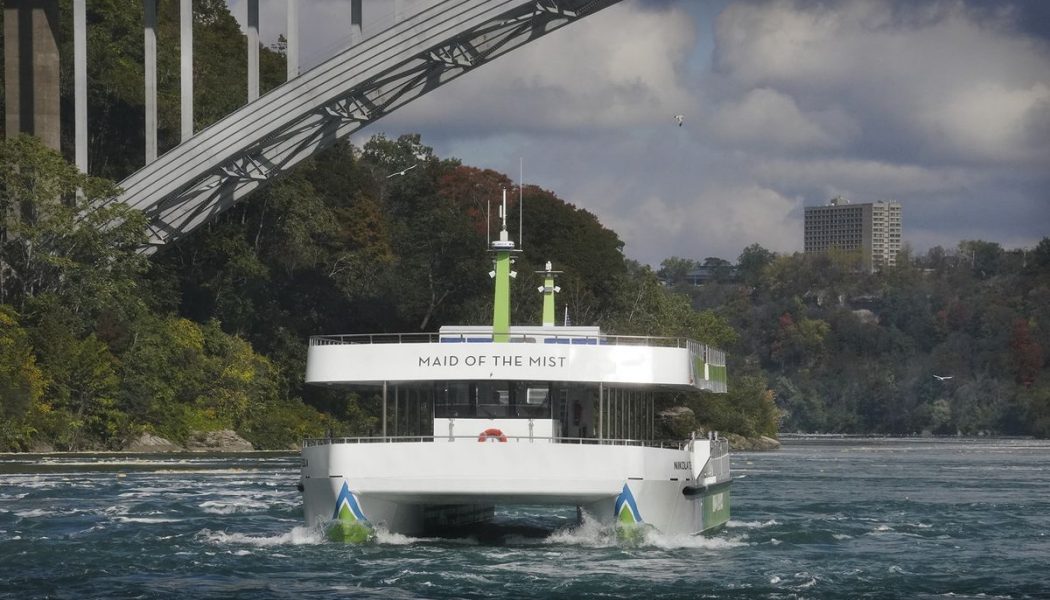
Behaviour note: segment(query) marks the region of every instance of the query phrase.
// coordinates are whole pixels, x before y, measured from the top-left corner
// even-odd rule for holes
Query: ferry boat
[[[678,441],[658,440],[656,398],[661,392],[702,390],[717,393],[726,392],[725,353],[696,340],[610,335],[596,327],[555,325],[556,272],[548,261],[542,275],[543,312],[540,326],[510,326],[510,282],[516,249],[506,230],[506,197],[503,193],[499,238],[490,243],[494,259],[493,325],[489,326],[445,326],[433,334],[320,335],[309,340],[306,383],[371,392],[382,397],[381,431],[370,437],[310,439],[303,441],[300,485],[307,525],[325,528],[330,539],[359,542],[373,538],[375,527],[410,536],[432,534],[492,519],[497,504],[572,506],[599,522],[629,533],[651,527],[667,535],[696,534],[719,527],[729,520],[731,479],[727,441],[714,434]]]

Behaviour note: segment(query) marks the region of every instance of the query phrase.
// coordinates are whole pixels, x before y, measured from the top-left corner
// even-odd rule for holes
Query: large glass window
[[[552,400],[551,385],[543,382],[507,381],[483,381],[479,382],[452,382],[435,384],[435,418],[552,418]]]

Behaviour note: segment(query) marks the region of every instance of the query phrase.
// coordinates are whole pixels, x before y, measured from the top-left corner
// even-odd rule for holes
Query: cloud
[[[866,200],[893,199],[933,193],[957,192],[982,183],[982,174],[969,169],[959,168],[932,168],[916,165],[900,165],[871,160],[842,158],[814,159],[801,160],[783,156],[767,160],[759,160],[752,163],[752,172],[758,181],[783,188],[805,190],[826,187],[828,191],[826,196],[842,195],[862,198]]]
[[[807,148],[826,149],[844,146],[859,134],[857,124],[839,108],[803,113],[793,97],[769,88],[757,88],[749,91],[736,101],[723,103],[711,118],[711,129],[720,139],[731,145],[760,149],[794,149]]]
[[[1050,141],[1028,134],[1025,125],[1045,112],[1050,98],[1050,50],[1043,40],[1015,34],[1004,18],[991,18],[959,1],[898,3],[887,0],[852,0],[835,3],[772,0],[733,3],[717,18],[715,70],[738,90],[737,102],[743,102],[754,89],[774,88],[794,98],[801,112],[832,106],[858,119],[862,131],[855,151],[918,162],[1026,163],[1039,168],[1050,166]]]
[[[999,163],[1020,163],[1040,167],[1050,166],[1050,142],[1047,138],[1046,116],[1050,108],[1050,87],[1045,83],[1036,83],[1028,87],[1009,88],[999,83],[979,82],[946,98],[942,106],[928,108],[918,119],[927,135],[939,138],[954,148],[966,148],[968,156]]]
[[[1050,24],[1045,3],[1010,0],[723,0],[724,7],[690,0],[626,0],[496,60],[392,114],[355,136],[355,143],[380,130],[390,135],[417,131],[440,154],[517,176],[519,158],[525,158],[527,179],[592,212],[622,236],[628,256],[654,265],[669,255],[734,258],[751,242],[784,252],[801,248],[803,205],[821,204],[839,193],[856,202],[892,199],[903,203],[905,240],[921,251],[934,244],[953,246],[961,239],[983,238],[1009,245],[1031,245],[1047,234],[1050,209]],[[345,0],[300,1],[304,64],[313,64],[348,43],[349,14]],[[284,28],[284,1],[261,0],[263,39],[274,39]],[[366,4],[366,31],[390,25],[393,0],[369,0]],[[686,114],[685,126],[676,128],[672,115]],[[232,0],[234,11],[243,13],[243,0]]]
[[[649,262],[654,264],[669,256],[701,258],[716,256],[734,261],[746,244],[740,245],[742,240],[761,240],[763,246],[782,252],[801,251],[801,239],[796,219],[792,215],[799,209],[800,201],[785,197],[771,189],[749,185],[745,186],[703,190],[682,201],[655,195],[646,197],[626,212],[619,212],[606,220],[627,241],[625,252],[630,256],[650,257]]]
[[[688,113],[693,100],[679,72],[695,40],[694,23],[682,9],[649,10],[629,2],[613,7],[545,37],[541,42],[530,44],[431,94],[431,98],[406,108],[397,117],[398,125],[433,129],[436,122],[451,135],[486,137],[507,132],[599,135],[631,127],[673,123],[673,114]],[[623,26],[630,22],[629,33]]]

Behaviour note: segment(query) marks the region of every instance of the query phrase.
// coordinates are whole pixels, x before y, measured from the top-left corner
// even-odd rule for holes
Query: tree
[[[117,191],[112,182],[84,175],[35,138],[23,135],[0,142],[0,216],[5,234],[0,246],[0,302],[13,304],[18,310],[25,310],[32,300],[40,296],[52,296],[73,312],[93,315],[108,307],[124,307],[132,311],[136,292],[136,278],[144,272],[148,262],[136,251],[145,242],[145,221],[143,215],[120,203],[82,212],[82,208],[115,196]],[[85,198],[74,202],[78,188]]]
[[[1016,319],[1013,324],[1011,338],[1009,343],[1012,356],[1012,361],[1017,383],[1029,387],[1033,384],[1044,364],[1044,357],[1042,347],[1032,339],[1028,322],[1023,319]]]
[[[0,305],[0,450],[5,451],[25,449],[34,430],[28,423],[31,409],[41,400],[46,384],[45,376],[37,364],[27,332],[20,323],[12,307]]]
[[[689,274],[700,266],[700,263],[695,260],[674,256],[664,259],[661,263],[660,269],[656,273],[658,278],[667,285],[673,286],[682,284],[687,282]]]
[[[963,260],[968,262],[973,274],[980,279],[986,279],[999,273],[1002,266],[1002,261],[1004,254],[1002,247],[997,243],[987,242],[979,240],[967,240],[959,243],[959,252]]]
[[[767,266],[776,258],[776,254],[764,248],[760,245],[756,243],[748,246],[744,249],[738,258],[738,272],[742,280],[746,285],[753,286],[759,283],[763,277],[763,273]]]

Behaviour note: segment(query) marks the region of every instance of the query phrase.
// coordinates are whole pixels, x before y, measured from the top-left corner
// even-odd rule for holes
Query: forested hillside
[[[143,164],[141,2],[114,0],[88,5],[92,172],[112,179],[88,178],[30,137],[7,139],[0,146],[0,448],[118,449],[146,431],[181,443],[194,431],[234,429],[260,448],[286,448],[308,435],[368,433],[377,429],[378,397],[303,386],[306,346],[310,334],[434,331],[444,323],[484,324],[491,319],[489,257],[485,249],[487,204],[514,184],[507,176],[437,156],[415,135],[339,143],[180,241],[148,257],[138,252],[147,235],[143,216],[118,206],[82,216],[81,208],[115,193],[114,183]],[[650,268],[624,258],[621,239],[589,213],[536,186],[523,189],[524,251],[516,270],[529,275],[550,259],[562,271],[559,313],[566,307],[574,323],[596,325],[615,333],[693,337],[730,350],[730,394],[664,395],[659,406],[689,405],[701,426],[748,435],[775,435],[780,424],[788,431],[1022,433],[1050,436],[1050,390],[1044,350],[1050,347],[1050,240],[1027,254],[1005,251],[994,244],[965,241],[956,252],[936,250],[880,274],[861,274],[848,256],[777,256],[755,244],[741,255],[735,280],[728,261],[713,259],[717,281],[698,287],[682,283],[691,261],[668,259],[659,277]],[[203,128],[245,100],[243,57],[245,40],[223,2],[195,2],[196,128]],[[161,150],[176,144],[178,124],[174,4],[161,4]],[[525,275],[514,281],[513,323],[539,321],[538,281]],[[262,54],[264,88],[280,83],[284,57],[271,48]],[[63,88],[64,116],[71,116],[71,89]],[[517,204],[513,204],[510,227],[517,231]]]
[[[0,448],[25,449],[44,444],[61,449],[119,448],[144,431],[182,442],[195,430],[235,429],[258,447],[288,447],[306,435],[365,433],[375,428],[379,409],[376,397],[303,386],[307,337],[321,333],[434,331],[441,323],[490,323],[491,299],[486,234],[486,204],[512,183],[506,176],[440,159],[412,135],[393,140],[378,136],[359,148],[341,143],[177,243],[147,258],[135,251],[146,238],[143,216],[119,207],[78,218],[74,190],[83,188],[87,202],[114,194],[112,182],[85,177],[31,137],[20,137],[0,143],[5,232],[0,283]],[[522,193],[526,252],[518,259],[517,270],[529,275],[551,259],[563,272],[561,301],[576,323],[597,324],[620,333],[688,336],[725,346],[736,338],[731,328],[711,311],[693,311],[686,296],[669,293],[650,269],[624,259],[619,238],[588,213],[539,188],[527,187]],[[667,395],[661,404],[691,404],[709,425],[749,433],[776,433],[776,414],[765,388],[753,383],[734,390],[735,399]],[[513,322],[538,322],[541,300],[527,275],[515,279]],[[510,225],[517,230],[516,199]]]
[[[733,354],[735,371],[757,371],[775,393],[777,405],[783,410],[782,431],[906,434],[928,432],[939,434],[1028,434],[1050,437],[1050,372],[1047,362],[1050,345],[1050,238],[1045,238],[1032,250],[1006,250],[992,242],[964,241],[951,251],[936,247],[920,257],[903,253],[897,267],[871,274],[860,269],[858,257],[842,254],[778,256],[756,244],[742,252],[735,274],[724,259],[710,258],[703,262],[714,269],[714,281],[696,287],[685,283],[685,274],[702,263],[678,258],[665,260],[660,275],[680,293],[690,294],[697,309],[711,308],[729,321],[740,335]]]

